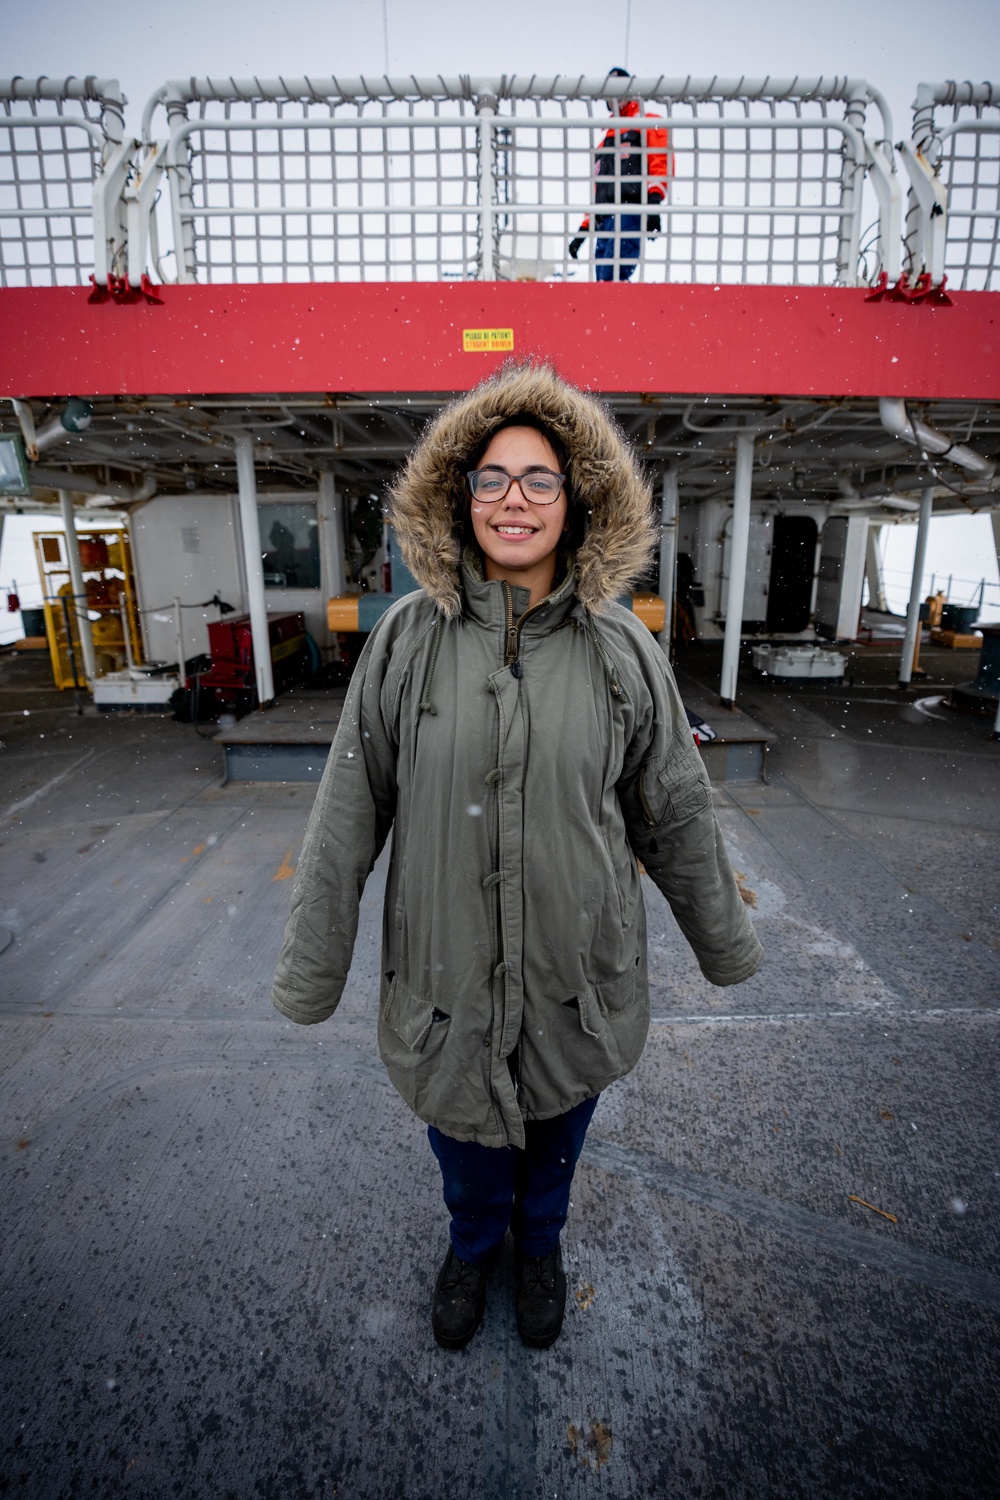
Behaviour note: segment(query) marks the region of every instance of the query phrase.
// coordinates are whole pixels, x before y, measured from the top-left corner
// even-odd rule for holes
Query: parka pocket
[[[393,974],[382,1013],[382,1019],[410,1051],[419,1052],[423,1047],[432,1026],[443,1026],[451,1019],[430,1001],[419,997],[400,981],[398,974]]]
[[[644,764],[639,774],[638,793],[647,827],[658,827],[667,821],[676,822],[686,821],[711,804],[711,792],[707,776],[699,761],[683,757],[678,765],[677,755],[668,754],[652,758]]]
[[[605,1038],[609,1022],[613,1026],[617,1018],[625,1014],[642,996],[642,989],[637,985],[638,963],[614,979],[594,985],[593,989],[585,990],[565,1004],[578,1011],[581,1025],[584,1032],[595,1038]]]

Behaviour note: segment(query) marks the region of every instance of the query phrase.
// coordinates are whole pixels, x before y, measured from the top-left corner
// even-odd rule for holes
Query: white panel
[[[771,553],[773,542],[773,518],[755,510],[751,515],[743,609],[743,622],[765,622],[767,614],[767,598],[771,565]]]
[[[848,519],[845,546],[836,634],[838,640],[852,640],[857,637],[865,572],[868,520],[866,516],[853,515]]]
[[[144,636],[151,659],[175,661],[176,655],[172,601],[177,595],[186,606],[210,599],[215,593],[241,613],[247,608],[237,557],[238,537],[234,522],[234,499],[230,496],[183,495],[156,498],[132,513],[131,526],[139,596],[144,615]],[[207,623],[219,619],[219,610],[186,608],[182,611],[185,657],[208,652]]]

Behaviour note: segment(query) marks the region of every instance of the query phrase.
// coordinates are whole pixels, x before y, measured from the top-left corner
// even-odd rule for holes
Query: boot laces
[[[471,1298],[475,1298],[482,1275],[482,1266],[464,1262],[458,1257],[453,1255],[451,1266],[443,1283],[443,1290],[460,1292]]]
[[[556,1275],[556,1253],[553,1252],[546,1256],[538,1258],[525,1255],[523,1261],[522,1279],[523,1291],[530,1292],[539,1289],[549,1295],[555,1291]]]

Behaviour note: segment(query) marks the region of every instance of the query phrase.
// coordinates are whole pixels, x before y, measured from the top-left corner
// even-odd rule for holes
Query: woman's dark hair
[[[469,466],[470,471],[477,469],[495,436],[501,431],[514,427],[527,427],[535,430],[548,441],[553,450],[562,473],[568,473],[569,455],[562,440],[547,424],[532,414],[524,413],[505,419],[485,436],[473,454]]]
[[[573,552],[581,545],[587,528],[587,516],[583,508],[573,503],[570,468],[571,457],[564,442],[551,427],[532,413],[519,413],[503,420],[486,434],[472,455],[468,464],[468,473],[477,468],[495,436],[501,431],[514,427],[527,427],[536,431],[547,440],[554,452],[560,471],[568,476],[565,489],[568,503],[566,532],[560,546],[560,551]],[[463,546],[476,545],[466,499],[458,520]]]

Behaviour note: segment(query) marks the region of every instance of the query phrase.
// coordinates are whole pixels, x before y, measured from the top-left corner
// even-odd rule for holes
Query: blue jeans
[[[597,237],[594,251],[595,261],[613,260],[617,251],[619,259],[618,280],[628,280],[633,273],[640,254],[640,238],[619,238],[614,234],[616,223],[616,215],[598,215],[595,220],[596,231],[612,231],[612,237]],[[638,234],[642,226],[642,214],[621,214],[620,219],[620,232]],[[615,279],[613,265],[605,266],[598,265],[595,272],[597,281],[611,281]]]
[[[474,1142],[460,1142],[428,1126],[428,1139],[442,1170],[445,1203],[451,1215],[451,1239],[456,1255],[464,1261],[480,1265],[490,1259],[502,1242],[509,1226],[524,1254],[540,1258],[555,1249],[567,1217],[572,1178],[599,1095],[550,1120],[525,1123],[526,1144],[523,1151],[511,1146],[491,1149]]]

